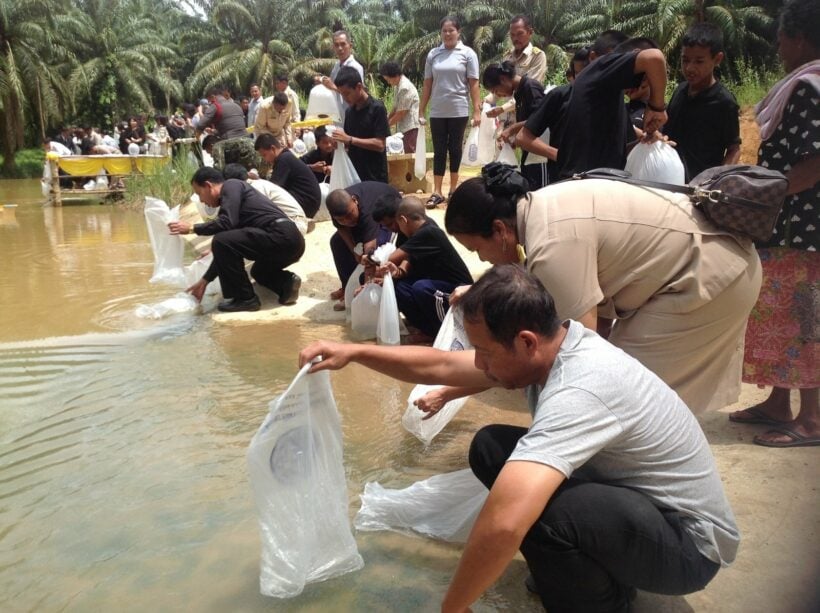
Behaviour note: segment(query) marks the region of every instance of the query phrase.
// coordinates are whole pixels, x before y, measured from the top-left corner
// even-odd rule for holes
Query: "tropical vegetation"
[[[108,126],[130,114],[174,111],[182,102],[197,100],[210,85],[225,84],[242,93],[255,81],[268,91],[274,75],[286,72],[303,92],[310,87],[313,74],[328,72],[333,63],[332,32],[343,27],[353,35],[356,58],[365,66],[368,86],[381,96],[385,87],[378,77],[378,65],[391,58],[400,62],[411,79],[420,82],[426,52],[438,42],[439,19],[447,14],[457,14],[462,19],[464,40],[477,51],[483,64],[496,60],[508,49],[507,26],[511,15],[529,14],[535,29],[534,43],[548,52],[550,81],[561,81],[569,53],[592,42],[598,32],[611,27],[655,39],[675,67],[681,36],[691,22],[709,19],[723,29],[727,47],[726,79],[740,83],[776,69],[773,44],[778,0],[447,0],[85,0],[0,0],[0,148],[5,176],[14,174],[15,152],[34,145],[64,123]]]

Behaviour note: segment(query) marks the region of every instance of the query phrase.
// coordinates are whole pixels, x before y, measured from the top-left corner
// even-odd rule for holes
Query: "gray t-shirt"
[[[476,52],[459,41],[453,49],[446,49],[443,44],[433,49],[428,53],[425,64],[424,79],[432,78],[432,87],[430,99],[430,118],[440,118],[466,117],[470,116],[468,99],[469,95],[469,86],[468,79],[479,79],[479,64]]]
[[[574,473],[582,479],[629,488],[644,494],[659,508],[676,510],[681,514],[682,524],[702,554],[714,562],[727,565],[734,560],[739,542],[739,534],[735,519],[724,492],[709,445],[695,417],[673,390],[636,360],[578,323],[570,320],[568,330],[544,387],[530,386],[527,393],[534,423],[520,441],[508,461],[530,461],[547,465],[570,477]]]

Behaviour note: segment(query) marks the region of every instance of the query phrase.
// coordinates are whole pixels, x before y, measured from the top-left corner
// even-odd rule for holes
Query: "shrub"
[[[40,178],[43,173],[43,168],[45,156],[44,150],[40,148],[18,150],[15,155],[15,169],[10,175],[0,174],[4,178]],[[0,169],[2,169],[3,157],[0,155]]]

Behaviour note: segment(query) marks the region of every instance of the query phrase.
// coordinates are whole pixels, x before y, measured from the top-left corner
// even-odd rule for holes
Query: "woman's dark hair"
[[[485,166],[482,170],[482,176],[469,179],[457,188],[450,198],[445,215],[445,228],[449,234],[459,234],[478,235],[486,238],[493,234],[493,221],[500,220],[512,227],[515,222],[517,201],[529,191],[529,182],[513,167],[495,162]]]
[[[482,84],[486,89],[491,90],[500,85],[501,77],[505,77],[512,80],[516,75],[516,71],[515,64],[508,60],[501,63],[492,63],[486,67],[482,76]]]
[[[457,16],[453,15],[447,15],[440,20],[440,29],[443,28],[446,23],[450,23],[457,31],[461,32],[461,25],[460,20]]]
[[[383,76],[391,77],[395,77],[403,75],[401,67],[398,62],[392,61],[385,62],[380,68],[379,74]]]
[[[820,51],[820,3],[816,0],[790,0],[784,5],[780,15],[779,28],[786,36],[792,39],[802,37],[816,49]]]

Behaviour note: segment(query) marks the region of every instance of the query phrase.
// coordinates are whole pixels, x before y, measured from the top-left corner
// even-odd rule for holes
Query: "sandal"
[[[427,209],[434,209],[441,203],[445,202],[445,199],[439,194],[433,193],[427,201],[425,205]]]

